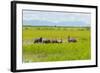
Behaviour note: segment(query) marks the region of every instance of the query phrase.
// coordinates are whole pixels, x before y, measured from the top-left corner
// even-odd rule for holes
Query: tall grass
[[[46,44],[42,43],[38,44],[40,43],[33,43],[34,41],[30,44],[24,43],[23,44],[23,62],[40,62],[55,61],[76,60],[86,60],[91,58],[91,54],[90,39],[90,29],[86,30],[88,29],[86,27],[82,28],[83,27],[78,28],[80,27],[73,28],[69,27],[70,28],[66,27],[23,27],[23,42],[26,40],[32,40],[36,38],[41,37],[51,39],[62,39],[66,42],[62,43],[54,43],[56,44],[52,43]],[[69,36],[73,37],[77,39],[77,42],[75,43],[68,43],[67,41],[67,37]]]

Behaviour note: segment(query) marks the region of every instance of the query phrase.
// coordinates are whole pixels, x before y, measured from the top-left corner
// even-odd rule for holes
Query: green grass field
[[[23,62],[40,62],[57,61],[64,61],[68,60],[66,61],[73,60],[86,60],[91,59],[91,50],[90,39],[91,41],[90,36],[91,38],[90,33],[90,28],[88,27],[53,27],[47,26],[49,27],[45,26],[36,26],[38,27],[34,26],[35,27],[31,26],[23,26],[23,37],[21,38],[23,38],[22,42],[23,40],[23,47],[22,51],[23,55]],[[38,38],[41,37],[49,39],[61,39],[65,42],[61,43],[47,43],[49,44],[41,43],[34,43],[33,39]],[[73,37],[77,39],[77,42],[73,43],[73,42],[70,43],[67,41],[68,37],[69,36]]]

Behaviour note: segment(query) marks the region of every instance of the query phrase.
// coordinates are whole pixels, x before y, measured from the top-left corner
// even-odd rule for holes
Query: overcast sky
[[[38,26],[56,26],[54,25],[59,26],[90,26],[91,22],[91,14],[89,13],[82,13],[68,12],[61,12],[47,11],[35,11],[23,10],[23,25],[27,25]]]

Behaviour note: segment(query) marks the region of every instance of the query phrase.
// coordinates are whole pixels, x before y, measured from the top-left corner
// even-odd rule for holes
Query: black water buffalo
[[[71,38],[69,35],[68,37],[68,42],[77,42],[76,38]]]
[[[51,40],[47,39],[43,39],[42,42],[43,43],[51,43]]]
[[[34,43],[42,43],[42,39],[43,39],[41,36],[40,38],[34,39]]]

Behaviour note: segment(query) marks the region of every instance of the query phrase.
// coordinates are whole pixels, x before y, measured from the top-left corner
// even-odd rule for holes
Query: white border
[[[73,7],[67,7],[67,6],[65,7],[55,6],[35,5],[21,4],[17,4],[17,13],[16,11],[17,15],[16,13],[17,19],[16,23],[17,22],[16,26],[17,24],[17,43],[16,47],[17,45],[16,49],[18,50],[16,50],[17,58],[16,56],[17,62],[17,70],[28,69],[32,69],[45,68],[60,67],[65,67],[78,66],[93,65],[95,65],[96,45],[95,46],[96,41],[95,40],[96,36],[95,35],[96,32],[95,29],[96,31],[95,26],[96,28],[95,24],[96,22],[95,18],[96,20],[95,13],[96,15],[95,11],[96,12],[94,8],[89,8]],[[91,13],[91,33],[92,31],[91,36],[91,60],[87,60],[73,61],[68,61],[52,62],[41,62],[37,63],[39,62],[35,63],[37,62],[33,63],[22,63],[22,9],[37,10],[47,10],[51,11],[49,10],[56,11],[64,11],[79,12],[87,12]]]

